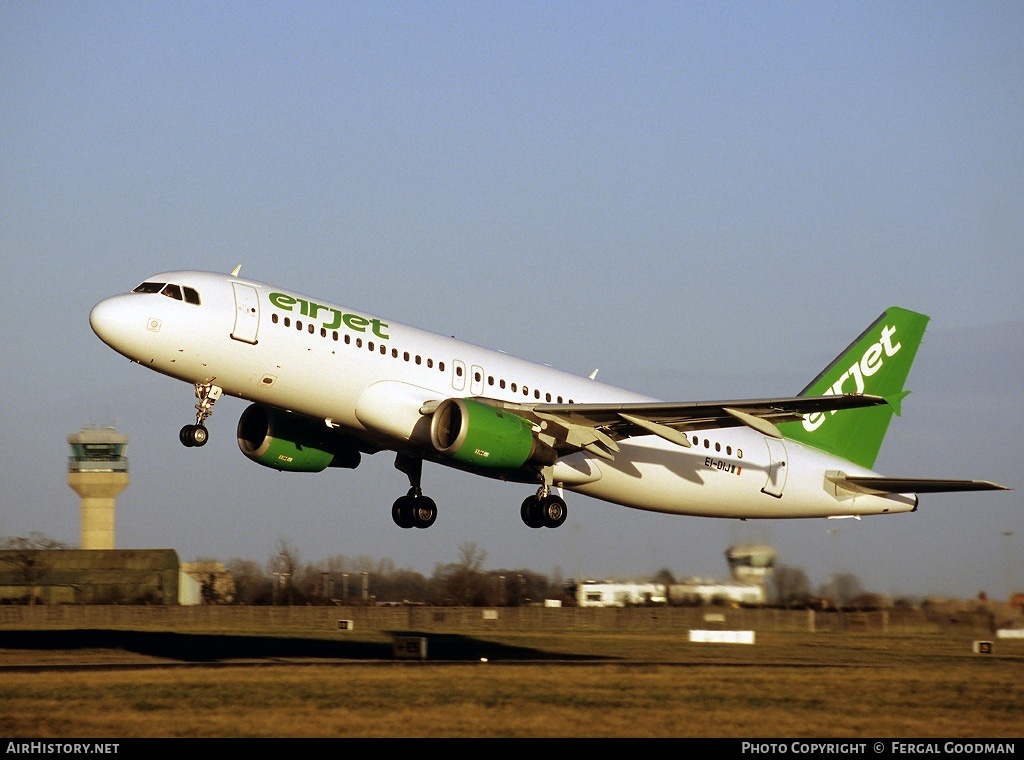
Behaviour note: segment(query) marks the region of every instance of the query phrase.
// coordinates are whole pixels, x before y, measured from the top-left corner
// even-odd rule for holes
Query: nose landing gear
[[[179,432],[179,440],[185,447],[200,447],[206,444],[209,438],[209,433],[204,424],[205,420],[212,414],[212,409],[217,400],[221,397],[223,390],[209,381],[208,383],[195,383],[195,394],[199,401],[195,407],[197,412],[195,425],[185,425]]]

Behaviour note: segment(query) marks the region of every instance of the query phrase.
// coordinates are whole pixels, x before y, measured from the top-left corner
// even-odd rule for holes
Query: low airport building
[[[17,549],[0,551],[0,603],[69,604],[139,604],[176,605],[198,595],[199,582],[182,572],[177,552],[170,549],[142,550],[62,550]]]

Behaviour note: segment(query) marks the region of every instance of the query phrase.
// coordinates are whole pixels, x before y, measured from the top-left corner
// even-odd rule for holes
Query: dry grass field
[[[337,633],[265,630],[254,636],[225,632],[0,630],[0,735],[10,738],[261,737],[475,737],[1016,738],[1024,735],[1024,641],[999,641],[988,654],[974,654],[971,641],[953,633],[846,634],[782,633],[759,635],[754,645],[692,643],[675,633],[570,632],[525,632],[479,635],[429,635],[426,661],[394,659],[389,631],[363,631],[340,640]]]

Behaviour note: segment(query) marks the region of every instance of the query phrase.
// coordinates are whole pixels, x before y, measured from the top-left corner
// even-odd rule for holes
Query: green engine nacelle
[[[531,461],[549,464],[555,460],[555,452],[536,440],[530,422],[511,413],[471,399],[449,398],[441,402],[433,414],[430,430],[431,443],[439,453],[459,462],[481,468],[514,470]]]
[[[360,463],[360,454],[347,439],[335,433],[322,422],[254,403],[244,411],[239,420],[237,434],[239,448],[245,456],[261,465],[279,470],[297,472],[319,472],[331,466],[354,468]]]

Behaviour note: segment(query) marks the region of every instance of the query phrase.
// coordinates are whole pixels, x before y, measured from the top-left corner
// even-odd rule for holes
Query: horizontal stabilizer
[[[939,493],[993,490],[1012,490],[1007,487],[987,481],[946,479],[912,478],[898,478],[875,476],[849,476],[842,473],[829,473],[826,478],[840,488],[857,493],[872,494]]]

